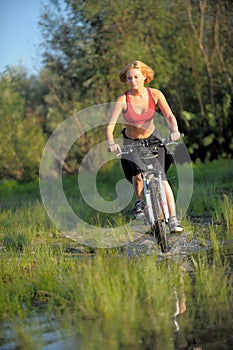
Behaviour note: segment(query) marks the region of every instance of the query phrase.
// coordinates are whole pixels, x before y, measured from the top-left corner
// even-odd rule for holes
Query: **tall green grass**
[[[230,239],[232,224],[232,161],[227,160],[206,164],[198,164],[194,166],[195,182],[194,192],[189,214],[207,216],[211,218],[212,224],[204,227],[192,227],[191,239],[195,237],[207,247],[211,247],[211,252],[193,253],[187,269],[187,259],[157,261],[156,255],[131,258],[127,257],[124,249],[95,249],[84,247],[65,238],[50,221],[40,200],[38,183],[20,184],[13,182],[3,182],[0,186],[1,203],[0,232],[0,323],[6,323],[11,330],[19,349],[42,349],[41,334],[35,333],[37,321],[33,321],[31,334],[23,325],[27,325],[33,317],[43,314],[49,319],[58,320],[62,327],[78,332],[89,349],[94,349],[98,346],[103,349],[118,349],[125,346],[137,349],[150,348],[153,341],[157,341],[157,349],[174,349],[174,325],[173,318],[177,301],[186,300],[186,308],[184,319],[178,319],[184,333],[192,327],[198,327],[197,318],[212,325],[228,323],[232,302],[232,273],[228,253],[219,247],[219,223],[227,232]],[[75,177],[66,177],[64,181],[64,190],[73,208],[87,217],[89,221],[100,226],[109,219],[110,227],[115,221],[122,222],[127,218],[127,212],[112,219],[106,215],[98,216],[88,207],[83,210]],[[115,165],[98,178],[98,186],[100,193],[110,199],[115,195],[115,186],[109,185],[121,177],[121,170]],[[187,215],[184,221],[185,229],[189,230],[192,225]],[[86,331],[87,325],[97,329],[92,335]],[[101,331],[101,337],[96,336]],[[1,336],[6,337],[4,331]]]
[[[216,209],[220,207],[224,196],[230,197],[232,193],[233,162],[233,160],[219,160],[203,164],[199,163],[194,165],[194,190],[189,212],[192,215],[199,215],[214,216]]]
[[[1,302],[0,317],[2,321],[17,318],[24,322],[36,311],[38,316],[47,314],[48,319],[51,314],[64,327],[82,324],[85,320],[101,322],[110,333],[105,335],[105,340],[95,340],[106,349],[103,345],[104,341],[108,343],[114,339],[112,349],[118,349],[120,345],[125,346],[134,346],[143,342],[144,348],[151,345],[151,335],[156,335],[158,342],[158,349],[173,349],[174,326],[173,317],[176,310],[176,303],[186,299],[186,317],[185,322],[181,322],[184,329],[195,322],[195,312],[199,313],[201,321],[213,325],[217,322],[224,323],[229,321],[231,317],[229,313],[232,300],[232,293],[228,286],[233,282],[228,274],[229,264],[226,259],[222,261],[218,253],[210,265],[208,253],[192,257],[192,274],[185,272],[185,263],[172,261],[156,264],[156,257],[142,257],[130,259],[126,257],[115,257],[104,254],[97,254],[95,258],[73,259],[65,257],[61,251],[42,246],[33,253],[26,249],[17,261],[13,255],[1,260],[1,278],[3,282],[0,287],[0,298]],[[88,331],[79,329],[88,344]],[[13,331],[22,335],[22,327]]]
[[[224,194],[222,199],[219,202],[217,207],[216,205],[216,218],[219,222],[224,221],[228,229],[233,226],[233,198],[232,194],[228,195]]]

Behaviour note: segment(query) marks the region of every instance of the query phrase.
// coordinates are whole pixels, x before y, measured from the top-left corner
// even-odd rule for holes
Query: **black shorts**
[[[129,157],[125,158],[121,158],[121,163],[126,179],[132,183],[132,177],[137,175],[141,173],[141,169],[140,166]],[[158,152],[158,157],[157,157],[162,175],[162,179],[166,181],[166,173],[171,164],[172,160],[172,159],[171,155],[167,153],[165,147],[159,147]],[[162,141],[162,137],[157,129],[155,129],[155,130],[148,138],[142,139],[145,140],[152,141],[157,140],[161,142]],[[125,131],[125,127],[122,131],[123,137],[124,139],[123,144],[126,145],[133,142],[141,141],[141,139],[131,139],[126,136]]]

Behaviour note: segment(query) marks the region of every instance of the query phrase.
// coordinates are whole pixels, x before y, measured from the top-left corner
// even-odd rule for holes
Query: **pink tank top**
[[[156,109],[156,106],[154,101],[152,95],[150,88],[147,87],[147,91],[149,99],[148,103],[148,107],[147,111],[142,114],[136,113],[133,108],[132,103],[131,105],[129,91],[125,91],[127,105],[127,109],[123,114],[125,121],[129,123],[134,125],[143,124],[146,122],[151,121],[154,117]]]

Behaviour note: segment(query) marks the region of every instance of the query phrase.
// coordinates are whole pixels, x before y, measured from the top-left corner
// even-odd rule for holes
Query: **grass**
[[[95,249],[86,247],[66,239],[50,221],[40,200],[38,183],[26,184],[3,182],[0,187],[1,205],[0,228],[0,322],[8,328],[0,332],[0,339],[6,339],[10,328],[12,338],[20,349],[42,349],[43,328],[39,334],[37,325],[42,314],[48,321],[52,320],[51,329],[56,319],[65,332],[77,333],[82,340],[84,348],[118,349],[122,346],[128,346],[137,349],[149,348],[156,338],[157,349],[174,349],[174,329],[173,316],[177,299],[186,305],[185,317],[179,321],[182,332],[188,332],[191,327],[199,327],[198,320],[210,325],[219,324],[228,324],[232,305],[232,293],[231,289],[232,277],[229,253],[219,246],[219,227],[223,228],[230,239],[233,219],[231,190],[232,160],[203,164],[194,165],[195,185],[190,210],[184,220],[185,229],[192,232],[191,239],[195,237],[206,247],[211,242],[211,252],[192,254],[188,270],[186,260],[167,260],[157,263],[156,255],[128,258],[123,248],[109,249]],[[110,199],[115,197],[115,187],[109,183],[120,178],[121,174],[114,165],[98,182],[100,193]],[[108,219],[109,226],[124,223],[127,217],[127,210],[123,217],[118,213],[113,219],[110,214],[96,215],[86,206],[82,213],[90,222],[100,226]],[[74,186],[76,179],[68,176],[64,181],[65,192],[74,210],[79,211],[80,205],[78,188]],[[209,216],[211,224],[204,227],[194,225],[189,216]],[[88,324],[93,330],[90,335]]]
[[[1,286],[1,310],[1,320],[20,318],[22,324],[36,309],[38,314],[54,315],[54,319],[59,320],[65,319],[63,326],[78,327],[79,323],[100,321],[112,324],[109,335],[105,335],[108,343],[111,337],[115,338],[115,345],[111,349],[118,349],[120,344],[131,346],[143,341],[145,346],[150,343],[149,335],[156,334],[161,343],[159,348],[172,349],[171,338],[173,337],[174,327],[172,320],[176,301],[174,291],[176,291],[180,302],[185,296],[188,313],[187,319],[191,322],[194,315],[193,301],[194,295],[198,305],[198,311],[202,319],[209,324],[214,324],[219,321],[219,315],[222,319],[221,323],[229,322],[230,316],[228,312],[231,306],[231,292],[229,288],[231,281],[227,273],[229,266],[227,262],[222,262],[218,255],[211,265],[207,259],[207,255],[199,255],[192,258],[193,270],[193,275],[185,273],[182,264],[170,261],[166,264],[156,264],[155,257],[142,257],[135,259],[112,257],[98,253],[94,259],[66,259],[61,251],[52,249],[48,247],[42,247],[31,254],[27,249],[22,254],[16,265],[14,255],[2,261],[2,271],[4,271],[4,280]],[[82,329],[82,336],[88,341],[88,330]],[[22,341],[22,327],[14,329],[14,332],[20,333]]]
[[[200,164],[194,165],[194,189],[193,196],[189,212],[195,215],[213,215],[215,211],[221,204],[222,200],[225,196],[230,198],[232,194],[232,187],[233,165],[233,160],[218,160],[220,161],[215,161],[205,164]]]
[[[233,226],[233,198],[232,194],[228,195],[224,194],[222,199],[219,201],[219,205],[217,206],[216,207],[216,218],[219,222],[224,221],[228,229]]]

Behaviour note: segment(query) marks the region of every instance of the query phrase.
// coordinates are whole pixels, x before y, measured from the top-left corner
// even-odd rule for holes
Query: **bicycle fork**
[[[153,225],[155,224],[157,220],[154,216],[154,214],[152,206],[150,189],[149,188],[149,184],[151,180],[151,179],[145,178],[143,179],[144,183],[144,195],[146,200],[147,210],[148,219],[150,224]],[[164,214],[165,223],[168,223],[170,215],[169,216],[169,211],[166,196],[165,190],[162,181],[161,172],[158,177],[158,189],[160,193],[160,197],[161,201],[160,203]]]
[[[149,222],[152,226],[155,224],[155,219],[152,207],[151,196],[149,188],[149,184],[150,180],[145,178],[143,178],[144,184],[144,194],[146,201],[147,210],[147,214]]]
[[[158,177],[159,183],[160,193],[161,199],[161,203],[164,214],[164,216],[166,223],[168,223],[170,215],[169,212],[167,201],[165,190],[164,186],[162,182],[162,179],[161,172]]]

